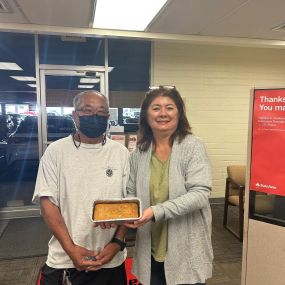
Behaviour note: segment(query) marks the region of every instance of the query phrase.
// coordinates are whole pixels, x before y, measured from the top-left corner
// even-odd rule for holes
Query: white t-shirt
[[[115,229],[103,230],[99,227],[93,227],[92,217],[93,203],[96,200],[112,198],[121,198],[126,196],[126,185],[129,174],[128,150],[122,145],[107,138],[106,144],[86,144],[82,143],[78,149],[74,145],[71,135],[52,143],[46,150],[40,162],[34,195],[33,202],[38,204],[41,196],[48,196],[51,202],[58,206],[68,229],[70,235],[74,243],[91,250],[103,249],[106,244],[110,242],[115,233]],[[47,265],[53,268],[73,268],[74,264],[53,235],[49,243],[49,250],[48,254]],[[108,263],[102,267],[109,268],[118,266],[123,263],[126,257],[126,250],[120,252]]]

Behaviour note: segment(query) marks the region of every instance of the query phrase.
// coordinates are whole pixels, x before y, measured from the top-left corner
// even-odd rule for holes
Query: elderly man
[[[126,285],[126,275],[124,265],[126,254],[124,239],[126,229],[122,227],[113,228],[109,231],[103,230],[99,227],[94,227],[91,218],[92,207],[94,200],[125,197],[126,191],[126,184],[129,173],[128,152],[126,147],[105,137],[109,114],[107,99],[97,91],[87,91],[79,94],[73,100],[74,106],[73,117],[77,130],[75,134],[52,143],[47,149],[41,159],[33,198],[33,202],[40,204],[42,215],[45,221],[53,235],[49,243],[49,250],[47,260],[42,270],[41,285],[70,284],[74,285],[85,284],[116,285]]]

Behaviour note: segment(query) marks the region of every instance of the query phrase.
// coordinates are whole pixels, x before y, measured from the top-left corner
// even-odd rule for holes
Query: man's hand
[[[92,266],[93,270],[97,270],[101,268],[102,264],[101,259],[100,261],[99,255],[100,253],[96,251],[92,251],[80,246],[76,245],[74,245],[74,246],[70,252],[68,252],[69,255],[72,260],[74,265],[76,269],[80,271],[84,270],[88,271],[88,267]]]
[[[144,225],[146,223],[153,219],[154,215],[153,211],[151,207],[150,207],[145,210],[144,211],[141,218],[139,220],[135,221],[132,223],[124,223],[123,225],[127,227],[128,228],[132,228],[134,229]]]
[[[113,222],[95,222],[94,225],[94,227],[96,227],[100,226],[101,229],[105,229],[116,228],[117,226],[117,224]]]
[[[116,254],[120,251],[120,247],[118,244],[110,242],[105,247],[96,257],[101,264],[101,266],[111,261]],[[89,266],[88,266],[86,271],[91,271],[98,270],[98,267],[96,266],[91,265]]]

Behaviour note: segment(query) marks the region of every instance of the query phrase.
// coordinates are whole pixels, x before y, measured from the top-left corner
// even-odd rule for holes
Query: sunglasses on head
[[[157,86],[149,86],[149,90],[161,89],[165,88],[166,89],[176,89],[176,86],[172,85],[159,85]]]

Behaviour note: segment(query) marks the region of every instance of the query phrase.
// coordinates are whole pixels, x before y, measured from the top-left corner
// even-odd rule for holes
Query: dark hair
[[[175,87],[171,88],[167,87],[160,86],[147,92],[145,97],[142,103],[141,108],[139,127],[139,132],[138,147],[140,151],[146,151],[150,146],[152,142],[155,143],[152,130],[148,123],[147,116],[147,111],[149,107],[155,98],[162,96],[163,97],[167,97],[171,98],[174,102],[178,110],[178,123],[177,128],[170,138],[170,144],[172,145],[175,138],[178,138],[179,143],[187,136],[185,135],[191,134],[191,127],[186,116],[185,107],[184,103],[179,93]]]

